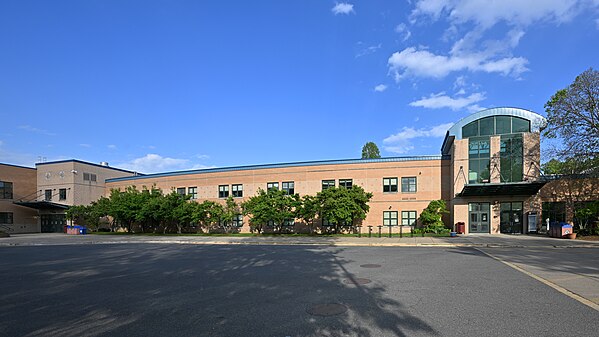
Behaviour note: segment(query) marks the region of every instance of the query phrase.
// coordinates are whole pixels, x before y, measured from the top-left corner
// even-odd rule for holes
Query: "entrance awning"
[[[469,184],[465,185],[462,191],[457,195],[461,197],[490,196],[526,196],[535,195],[545,184],[545,182],[515,182],[513,183],[497,183],[475,184]]]
[[[31,201],[29,202],[14,202],[14,204],[22,206],[40,210],[65,210],[69,208],[69,206],[67,205],[55,203],[48,201]]]

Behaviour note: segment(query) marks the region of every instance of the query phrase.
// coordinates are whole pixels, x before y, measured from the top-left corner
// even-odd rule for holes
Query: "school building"
[[[392,230],[398,232],[400,226],[418,225],[417,218],[430,201],[440,199],[445,200],[450,212],[446,218],[447,225],[465,223],[465,233],[525,233],[536,230],[547,221],[572,221],[573,211],[565,207],[566,201],[575,198],[582,200],[598,200],[597,179],[548,179],[540,174],[540,129],[547,121],[540,115],[524,109],[503,107],[484,110],[470,115],[453,125],[447,132],[439,155],[283,163],[168,172],[147,175],[111,167],[104,163],[99,165],[75,160],[40,163],[33,169],[0,164],[0,197],[4,196],[0,201],[0,225],[17,232],[59,231],[64,223],[64,210],[70,205],[87,204],[103,195],[108,196],[111,189],[123,189],[131,185],[139,189],[154,186],[166,191],[174,190],[183,194],[189,194],[194,201],[211,200],[221,202],[231,196],[239,203],[256,194],[258,189],[278,188],[292,194],[313,195],[329,187],[349,187],[357,184],[373,194],[367,218],[362,222],[363,226],[392,226]],[[235,223],[241,232],[251,231],[247,219],[240,214]],[[288,223],[289,230],[299,232],[307,231],[307,226],[299,221]],[[576,192],[565,187],[576,183]],[[327,226],[321,221],[318,226]]]

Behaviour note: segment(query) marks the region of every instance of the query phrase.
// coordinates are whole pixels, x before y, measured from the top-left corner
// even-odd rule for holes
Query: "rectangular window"
[[[397,192],[398,190],[398,178],[396,177],[392,178],[383,178],[383,192]]]
[[[85,173],[84,171],[83,176],[83,180],[86,181],[91,181],[96,182],[97,180],[97,178],[96,174],[90,173]]]
[[[13,213],[11,212],[0,212],[0,224],[13,224]]]
[[[227,185],[219,185],[218,190],[219,194],[219,198],[227,198],[229,195],[229,186]]]
[[[469,138],[469,167],[468,180],[470,184],[481,183],[490,183],[490,141],[489,137],[480,137],[478,138]]]
[[[339,182],[339,187],[344,187],[348,189],[351,189],[353,185],[353,180],[351,179],[340,179]]]
[[[241,184],[235,184],[233,185],[232,186],[232,196],[235,197],[243,197],[243,185]]]
[[[97,177],[96,174],[92,174],[94,173],[90,174],[90,178],[92,182],[96,182],[97,181]]]
[[[398,224],[398,212],[396,211],[384,211],[383,214],[383,225],[386,226],[397,226]]]
[[[65,201],[67,196],[67,192],[66,188],[61,188],[63,189],[59,189],[59,201]]]
[[[51,189],[47,189],[43,192],[45,192],[45,196],[44,200],[47,201],[51,201],[52,199],[52,191]]]
[[[89,173],[85,173],[84,171],[83,176],[83,180],[86,181],[90,181],[90,175]]]
[[[334,188],[335,186],[335,180],[322,180],[322,191],[323,191],[329,188]]]
[[[285,221],[284,219],[283,226],[294,226],[295,224],[294,219],[286,219]]]
[[[295,194],[294,189],[294,182],[292,181],[290,182],[283,182],[282,185],[282,190],[286,192],[286,194],[290,195]]]
[[[416,224],[417,216],[417,212],[415,211],[402,211],[402,225],[405,226],[415,226]]]
[[[233,220],[233,226],[238,227],[242,227],[243,225],[243,215],[241,214],[239,214],[235,216]]]
[[[180,196],[185,196],[186,192],[185,194],[186,190],[185,187],[181,187],[176,189],[177,194],[182,195]]]
[[[0,199],[13,199],[13,184],[12,182],[8,182],[0,181]]]
[[[412,193],[417,192],[417,178],[415,177],[402,177],[401,180],[401,191],[404,193]]]
[[[277,182],[270,182],[268,183],[267,184],[267,191],[273,189],[274,189],[278,190],[279,188],[279,183]]]
[[[191,195],[190,200],[196,200],[197,198],[197,187],[188,187],[188,195]]]
[[[516,135],[502,135],[500,141],[500,170],[501,182],[521,182],[523,179],[523,141],[521,133]]]

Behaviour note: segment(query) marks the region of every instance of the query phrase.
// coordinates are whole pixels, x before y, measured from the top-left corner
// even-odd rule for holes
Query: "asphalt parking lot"
[[[472,248],[275,246],[259,245],[173,245],[149,244],[131,244],[0,247],[0,274],[3,278],[0,296],[0,336],[337,336],[596,336],[596,324],[599,312]]]

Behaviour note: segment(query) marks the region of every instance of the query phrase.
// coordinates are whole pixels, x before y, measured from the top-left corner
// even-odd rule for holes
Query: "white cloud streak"
[[[406,25],[407,24],[401,23],[395,27],[395,32],[401,35],[402,37],[402,41],[404,41],[408,40],[411,36],[411,32]]]
[[[381,92],[385,91],[388,87],[388,86],[384,84],[380,84],[374,87],[374,89],[375,92]]]
[[[447,131],[454,123],[446,123],[431,127],[427,129],[424,128],[418,129],[411,127],[403,127],[401,131],[388,137],[383,140],[384,148],[386,151],[398,154],[405,154],[414,149],[413,140],[419,138],[437,138],[444,137]]]
[[[330,10],[332,11],[334,15],[340,15],[338,14],[348,15],[351,13],[355,13],[353,8],[354,6],[353,4],[345,3],[336,3],[336,5]]]
[[[19,129],[24,130],[30,132],[41,134],[49,136],[56,136],[56,134],[43,129],[41,129],[28,125],[22,125],[18,127]]]
[[[209,168],[209,166],[194,164],[188,159],[182,159],[166,157],[156,154],[148,154],[144,156],[114,166],[121,168],[143,173],[152,173],[173,171],[191,169]]]
[[[409,103],[410,106],[417,107],[421,107],[431,109],[435,109],[448,108],[454,111],[466,108],[473,105],[486,99],[485,93],[474,93],[468,96],[462,97],[452,97],[448,96],[445,92],[441,92],[436,94],[432,94],[428,97],[423,97],[420,99]]]

